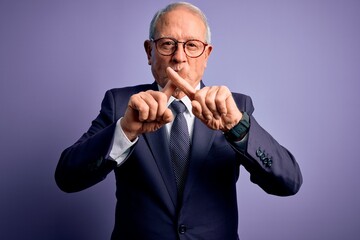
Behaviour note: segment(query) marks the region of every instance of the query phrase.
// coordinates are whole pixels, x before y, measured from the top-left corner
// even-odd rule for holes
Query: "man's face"
[[[200,56],[196,58],[191,58],[186,55],[183,48],[183,44],[179,43],[177,49],[172,56],[164,56],[158,53],[154,42],[147,40],[144,44],[148,59],[148,62],[151,67],[152,73],[157,83],[163,88],[169,80],[166,73],[166,68],[170,67],[179,73],[178,74],[194,87],[196,87],[202,78],[205,69],[207,65],[207,61],[212,49],[210,45],[206,46],[204,53]],[[155,40],[162,37],[168,37],[173,38],[179,41],[184,42],[190,39],[196,39],[206,43],[205,38],[206,28],[201,18],[185,8],[181,8],[179,7],[163,15],[157,23]]]

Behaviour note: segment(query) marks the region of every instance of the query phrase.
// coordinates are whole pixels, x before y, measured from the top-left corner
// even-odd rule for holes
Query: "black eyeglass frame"
[[[209,44],[197,39],[191,39],[184,41],[186,42],[180,41],[179,41],[176,39],[169,37],[160,37],[162,38],[155,39],[151,38],[150,41],[154,42],[155,44],[156,49],[160,55],[166,56],[170,56],[174,54],[178,48],[178,44],[181,43],[183,44],[183,50],[186,55],[187,56],[191,58],[197,58],[201,56],[204,52],[206,48]],[[202,45],[203,43],[203,49],[199,55],[195,56],[189,56],[186,52],[185,47],[186,43],[190,42],[191,41],[196,41],[201,43]],[[157,42],[163,39],[169,39],[175,42],[175,47],[173,51],[169,54],[165,54],[161,53],[158,49],[158,45]]]

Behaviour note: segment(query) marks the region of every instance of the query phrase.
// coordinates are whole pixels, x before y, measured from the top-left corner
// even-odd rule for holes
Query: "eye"
[[[196,50],[200,48],[200,42],[192,40],[190,42],[189,40],[186,44],[186,48],[189,50]]]
[[[173,40],[169,39],[164,39],[160,41],[159,44],[160,47],[165,49],[169,49],[175,46],[175,42]]]

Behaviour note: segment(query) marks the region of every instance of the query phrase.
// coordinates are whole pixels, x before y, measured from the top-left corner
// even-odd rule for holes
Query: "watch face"
[[[243,112],[243,116],[242,118],[237,125],[236,125],[231,129],[227,132],[225,133],[225,137],[230,141],[239,141],[243,139],[247,133],[250,125],[249,122],[249,117],[247,113],[245,112]]]

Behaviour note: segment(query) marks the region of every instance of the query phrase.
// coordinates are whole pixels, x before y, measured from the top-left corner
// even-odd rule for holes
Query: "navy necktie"
[[[170,137],[170,142],[169,142],[171,158],[174,170],[177,185],[178,189],[178,192],[181,196],[184,188],[187,171],[190,149],[190,139],[187,125],[186,120],[183,114],[187,107],[180,101],[174,100],[171,105],[172,109],[175,111],[176,115],[171,128]]]

